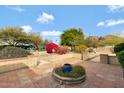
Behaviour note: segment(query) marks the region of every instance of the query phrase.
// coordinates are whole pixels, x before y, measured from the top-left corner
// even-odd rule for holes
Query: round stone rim
[[[54,79],[62,84],[78,84],[84,82],[86,79],[86,75],[84,75],[80,77],[76,78],[64,77],[61,76],[55,73],[55,69],[53,69],[52,74],[52,75]]]

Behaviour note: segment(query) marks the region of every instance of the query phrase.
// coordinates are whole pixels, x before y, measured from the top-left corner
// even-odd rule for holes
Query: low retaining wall
[[[24,68],[37,66],[37,57],[35,56],[27,56],[29,57],[20,58],[8,59],[4,59],[0,60],[0,73],[7,72],[13,70]]]
[[[41,58],[39,59],[51,62],[60,62],[61,60],[71,58],[76,56],[78,54],[74,53],[69,53],[61,55],[55,54],[46,54],[42,55],[41,53]],[[79,57],[80,57],[80,56],[79,55]]]
[[[110,64],[114,64],[119,65],[118,58],[117,60],[116,54],[100,54],[100,61],[101,63]]]
[[[58,61],[65,59],[74,57],[74,54],[72,53],[66,53],[68,54],[58,55],[54,55],[53,54],[52,59]]]
[[[24,68],[29,67],[33,67],[38,65],[40,61],[41,62],[45,61],[49,63],[50,62],[59,62],[65,59],[71,58],[76,56],[78,55],[73,53],[69,53],[67,54],[62,55],[52,54],[38,55],[37,56],[33,55],[31,55],[27,57],[20,58],[6,59],[1,59],[0,62],[0,73],[7,72],[13,70]],[[79,58],[81,57],[80,55]]]

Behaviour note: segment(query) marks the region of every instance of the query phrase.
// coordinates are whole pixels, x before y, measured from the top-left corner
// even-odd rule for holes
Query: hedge
[[[124,50],[124,43],[119,43],[121,44],[117,44],[114,48],[114,52],[117,53]]]
[[[17,47],[10,46],[6,47],[1,50],[0,51],[0,59],[7,58],[14,58],[21,57],[25,57],[29,55],[30,55],[30,53],[24,49]]]
[[[118,52],[117,55],[118,60],[123,68],[124,68],[124,51],[120,51],[122,52]]]

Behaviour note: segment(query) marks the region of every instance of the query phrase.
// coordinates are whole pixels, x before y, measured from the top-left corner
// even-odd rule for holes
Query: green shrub
[[[71,47],[64,45],[63,46],[59,46],[62,48],[66,50],[67,50],[67,52],[71,51]]]
[[[78,53],[81,53],[81,51],[84,51],[88,48],[84,45],[78,45],[80,46],[75,46],[75,47],[74,51]]]
[[[88,52],[94,52],[94,48],[93,47],[89,47],[88,50]]]
[[[11,45],[0,45],[0,50],[5,49],[3,48],[7,47]]]
[[[73,66],[73,68],[71,72],[65,73],[63,72],[62,67],[59,67],[55,69],[56,74],[57,74],[64,77],[77,78],[82,76],[85,75],[85,70],[82,66],[76,65],[78,66]]]
[[[122,52],[118,52],[117,55],[118,60],[123,68],[124,68],[124,51],[120,51]]]
[[[121,44],[117,44],[114,48],[114,52],[117,53],[124,50],[124,43],[119,43]]]
[[[14,58],[21,57],[25,57],[30,54],[29,52],[24,49],[17,47],[7,46],[9,47],[6,47],[1,50],[0,51],[0,56],[1,60],[3,58]]]

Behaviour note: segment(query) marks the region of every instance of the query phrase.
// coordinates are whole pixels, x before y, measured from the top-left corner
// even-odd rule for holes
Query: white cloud
[[[27,32],[27,33],[32,31],[32,27],[29,25],[25,25],[20,27],[24,30],[23,31]]]
[[[100,22],[96,25],[99,26],[104,26],[104,22]]]
[[[110,12],[117,12],[124,11],[124,5],[109,5],[108,7]]]
[[[113,31],[113,33],[112,34],[117,36],[124,37],[124,30],[120,30],[118,31]]]
[[[117,20],[112,19],[108,20],[102,21],[97,24],[97,26],[103,26],[108,27],[117,25],[122,24],[124,24],[124,19],[119,19]]]
[[[41,15],[37,18],[37,22],[42,23],[49,23],[50,21],[54,21],[54,16],[50,14],[43,12],[42,15]]]
[[[48,40],[58,44],[60,43],[60,35],[63,33],[61,31],[53,30],[49,31],[41,31],[41,37],[42,35],[43,39],[47,39]]]
[[[52,31],[41,31],[41,36],[60,36],[62,33],[63,32],[54,30]]]
[[[17,6],[7,6],[8,8],[14,10],[18,12],[24,12],[26,10],[22,8],[23,7]]]

